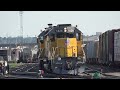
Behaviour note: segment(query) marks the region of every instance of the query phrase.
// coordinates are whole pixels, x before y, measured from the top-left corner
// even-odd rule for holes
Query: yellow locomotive
[[[77,30],[77,26],[75,27],[74,27],[70,24],[59,24],[56,26],[52,26],[52,24],[48,24],[49,27],[48,28],[44,28],[46,29],[40,33],[37,39],[38,46],[39,50],[38,53],[38,57],[40,61],[40,65],[41,69],[50,70],[55,73],[66,74],[72,74],[74,69],[77,67],[79,61],[80,62],[84,62],[84,61],[83,57],[85,56],[83,48],[82,33],[78,28]]]

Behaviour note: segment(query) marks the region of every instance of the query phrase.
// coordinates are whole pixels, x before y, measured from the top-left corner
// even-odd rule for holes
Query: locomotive
[[[54,73],[61,74],[75,74],[75,69],[80,67],[81,64],[84,64],[85,60],[85,55],[83,47],[84,47],[82,35],[83,35],[81,31],[77,28],[77,24],[76,26],[72,26],[71,24],[59,24],[56,26],[51,25],[53,24],[48,24],[48,27],[38,35],[37,41],[38,45],[38,51],[37,56],[39,60],[40,69],[49,71]]]

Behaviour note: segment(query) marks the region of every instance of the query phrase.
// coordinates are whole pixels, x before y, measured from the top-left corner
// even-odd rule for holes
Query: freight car
[[[20,58],[18,61],[18,63],[22,62],[23,63],[28,63],[32,62],[32,52],[30,48],[24,48],[22,52],[21,50],[20,56],[19,54]]]
[[[86,47],[84,48],[86,55],[86,63],[90,63],[93,64],[98,63],[99,51],[99,41],[89,41],[86,45]]]
[[[96,42],[91,42],[91,45],[89,42],[87,45],[88,49],[87,47],[87,55],[86,53],[87,57],[87,63],[92,63],[96,64],[96,63],[109,66],[111,65],[115,65],[114,66],[120,65],[120,59],[119,61],[120,55],[120,47],[119,49],[120,41],[120,29],[112,29],[114,30],[109,30],[105,32],[99,36],[99,40],[98,49],[95,49],[95,46],[93,44]],[[95,58],[91,60],[90,61],[89,57],[93,57],[92,55],[97,58]],[[94,52],[97,52],[97,56],[96,54],[95,56],[96,53]],[[95,50],[97,51],[94,51]]]
[[[120,31],[116,32],[115,31],[114,38],[114,61],[115,65],[120,65]]]
[[[0,52],[0,56],[3,57],[4,60],[8,61],[9,51],[8,49],[1,49]]]
[[[99,44],[99,46],[102,41],[102,43],[101,47],[103,48],[99,48],[100,50],[99,54],[100,52],[100,58],[99,56],[101,64],[108,65],[114,65],[115,63],[114,56],[114,52],[115,48],[114,50],[115,45],[114,47],[115,40],[114,36],[115,38],[115,33],[119,31],[120,31],[120,29],[112,29],[114,30],[109,30],[102,34],[100,37],[102,37],[102,39],[100,39]]]
[[[75,70],[80,62],[84,62],[84,56],[85,56],[83,48],[82,33],[77,27],[74,27],[70,24],[59,24],[56,26],[52,26],[52,24],[48,24],[49,27],[47,28],[43,31],[41,33],[38,37],[37,41],[39,50],[38,53],[38,57],[40,60],[40,69],[44,69],[49,71],[52,72],[59,74],[73,74],[73,70]]]

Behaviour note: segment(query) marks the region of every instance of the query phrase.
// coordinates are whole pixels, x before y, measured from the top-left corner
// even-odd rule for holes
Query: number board
[[[67,27],[67,32],[74,32],[74,28],[72,27]]]

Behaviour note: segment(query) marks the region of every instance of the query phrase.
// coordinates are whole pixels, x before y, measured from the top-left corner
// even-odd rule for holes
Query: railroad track
[[[38,69],[39,71],[38,64],[39,63],[30,63],[28,64],[29,63],[25,64],[14,69],[11,69],[10,71],[10,75],[12,75],[12,77],[17,77],[20,78],[18,77],[23,78],[25,77],[26,78],[27,77],[32,79],[33,78],[37,78],[38,74]],[[9,77],[10,77],[10,76],[9,75]]]
[[[12,69],[11,68],[10,75],[3,78],[7,79],[5,78],[9,79],[10,78],[17,79],[15,78],[21,79],[19,78],[32,79],[43,79],[38,77],[38,72],[39,68],[38,63],[33,63],[31,64],[25,64],[14,69]],[[84,78],[77,75],[66,75],[68,74],[64,75],[66,74],[62,75],[49,72],[47,72],[43,75],[43,78],[53,79],[52,78],[54,79],[57,78],[57,79],[60,78]]]
[[[113,68],[114,67],[110,68],[112,67],[101,66],[95,65],[90,65],[92,66],[87,65],[88,71],[84,72],[89,74],[91,74],[89,73],[94,74],[95,72],[99,72],[101,75],[101,79],[120,79],[120,76],[111,75],[107,74],[110,72],[115,73],[113,72],[119,71],[120,73],[120,69],[115,67]]]
[[[55,73],[45,70],[46,73],[43,75],[43,77],[48,78],[59,78],[72,79],[89,79],[91,76],[85,73],[80,74],[82,75],[72,74],[59,74]]]
[[[8,75],[4,76],[1,76],[0,79],[38,79],[36,77],[24,75],[25,76],[21,75]]]
[[[46,78],[50,79],[55,78],[59,78],[63,79],[61,78],[70,79],[92,79],[92,75],[96,72],[99,72],[101,75],[102,76],[101,79],[120,79],[120,77],[111,75],[107,75],[105,72],[101,72],[101,68],[100,68],[96,66],[92,66],[86,65],[85,70],[84,72],[79,75],[75,75],[65,74],[60,75],[62,74],[57,74],[46,71],[46,72],[43,76],[43,78],[38,77],[38,69],[39,71],[38,63],[33,63],[35,64],[25,64],[21,66],[16,69],[13,70],[10,74],[10,75],[14,75],[14,77],[22,78],[26,78],[26,80],[28,76],[29,79],[34,79],[32,78],[37,79],[42,79]],[[103,68],[107,70],[105,67]]]
[[[33,72],[33,71],[37,72],[38,70],[38,64],[36,63],[32,63],[28,64],[25,64],[16,68],[15,68],[9,71],[12,72]]]

